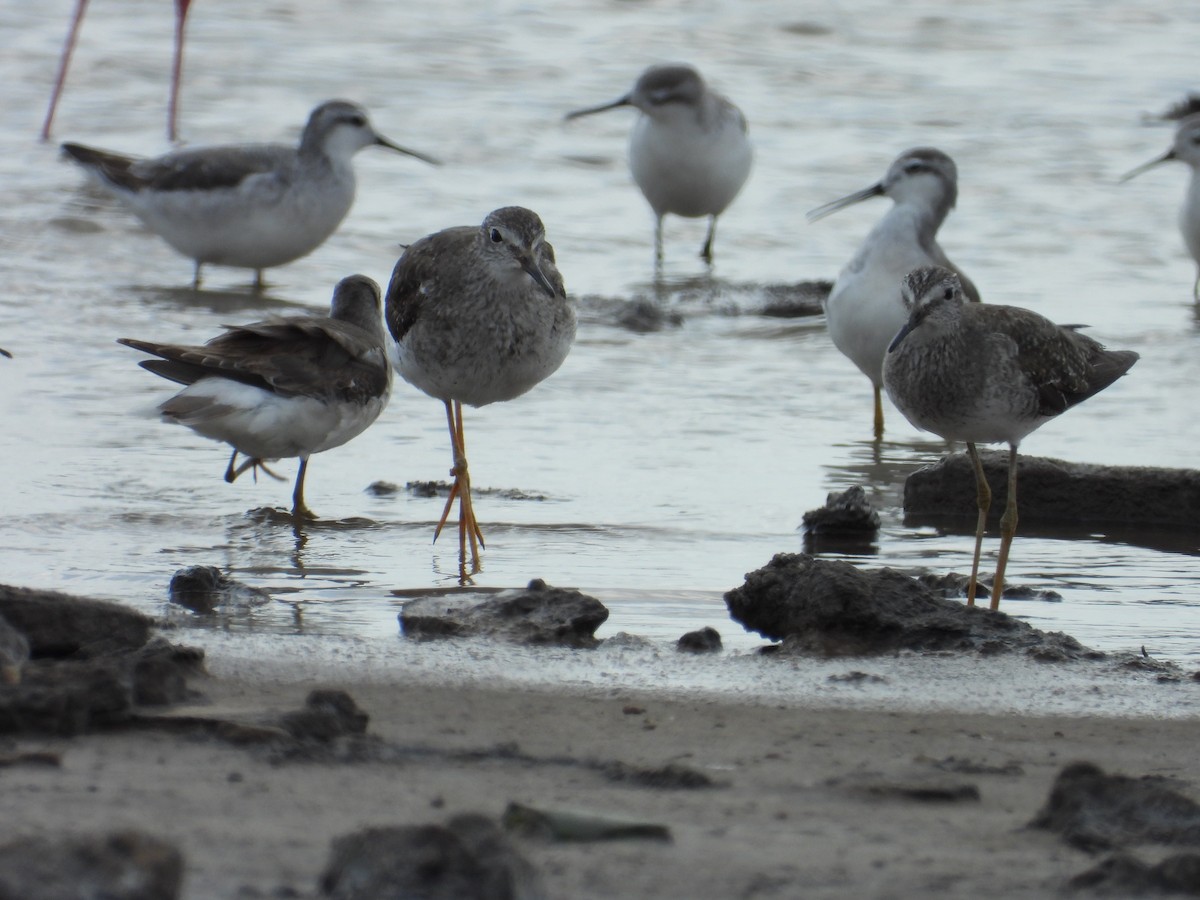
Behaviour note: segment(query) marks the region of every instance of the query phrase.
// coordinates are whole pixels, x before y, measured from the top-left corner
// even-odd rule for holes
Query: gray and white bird
[[[141,361],[142,368],[187,387],[158,406],[164,420],[184,425],[203,436],[230,444],[234,449],[224,476],[229,483],[247,470],[260,468],[273,477],[265,462],[298,456],[299,466],[293,493],[292,515],[297,521],[316,518],[304,502],[304,483],[309,456],[340,446],[358,435],[376,420],[389,401],[392,379],[378,284],[363,275],[343,278],[335,288],[329,316],[277,317],[244,326],[232,326],[202,346],[174,345],[123,338],[118,342],[159,358]],[[239,452],[248,458],[237,465]]]
[[[452,446],[454,483],[435,532],[435,541],[458,497],[460,581],[465,583],[480,570],[479,549],[484,540],[473,509],[463,427],[462,405],[476,407],[517,398],[554,373],[564,361],[576,336],[576,318],[539,216],[524,207],[505,207],[489,213],[480,226],[449,228],[420,239],[407,248],[395,266],[387,292],[385,310],[387,326],[396,343],[394,365],[401,377],[445,405]],[[467,542],[471,550],[471,571],[466,571]]]
[[[902,291],[910,315],[889,346],[883,368],[884,385],[892,402],[915,427],[937,434],[948,441],[965,441],[976,475],[978,515],[968,605],[974,605],[982,540],[992,495],[975,444],[1003,442],[1009,445],[1006,507],[1001,519],[1001,544],[991,592],[991,609],[997,609],[1003,590],[1004,574],[1017,521],[1017,457],[1020,440],[1040,426],[1111,385],[1134,365],[1139,355],[1133,351],[1108,350],[1073,326],[1060,326],[1034,312],[1017,307],[966,302],[960,276],[941,266],[924,266],[905,276]]]
[[[280,144],[234,144],[185,149],[154,158],[137,158],[72,143],[62,144],[64,153],[82,165],[95,181],[177,251],[195,261],[194,286],[199,288],[204,263],[254,269],[256,287],[262,288],[262,270],[291,262],[314,251],[335,231],[352,206],[357,186],[351,158],[361,149],[375,144],[437,165],[437,160],[398,145],[375,132],[363,107],[345,100],[325,101],[311,113],[297,147]]]
[[[1185,199],[1179,214],[1179,227],[1187,248],[1197,265],[1197,277],[1193,287],[1193,297],[1200,302],[1200,111],[1179,117],[1172,146],[1168,151],[1122,176],[1121,182],[1126,181],[1162,163],[1174,160],[1182,161],[1190,167],[1191,175]]]
[[[688,218],[709,217],[707,236],[700,255],[711,262],[717,217],[733,202],[750,175],[753,157],[745,116],[725,97],[709,88],[697,70],[690,66],[676,64],[650,67],[641,75],[631,91],[613,102],[568,113],[567,120],[629,105],[641,111],[632,129],[629,150],[629,164],[633,177],[655,214],[655,260],[662,262],[663,217],[668,213]]]
[[[890,165],[882,181],[808,212],[809,221],[815,221],[846,207],[880,195],[890,198],[894,205],[871,231],[855,255],[841,271],[825,303],[827,327],[834,345],[872,381],[874,396],[874,433],[877,440],[883,436],[882,371],[887,346],[909,316],[901,296],[901,279],[915,267],[937,264],[958,273],[967,299],[979,301],[979,294],[972,282],[948,260],[936,240],[937,232],[957,200],[957,170],[952,158],[937,149],[922,147],[905,151]]]

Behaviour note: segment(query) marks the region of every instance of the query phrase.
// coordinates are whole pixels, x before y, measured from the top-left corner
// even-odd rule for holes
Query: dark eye
[[[358,128],[364,127],[367,123],[365,118],[361,115],[353,115],[348,119],[348,123],[352,126]]]
[[[946,287],[943,295],[943,299],[948,301],[953,298],[953,287]]]
[[[493,243],[500,243],[504,240],[500,232],[497,228],[492,228],[490,232],[490,238]]]

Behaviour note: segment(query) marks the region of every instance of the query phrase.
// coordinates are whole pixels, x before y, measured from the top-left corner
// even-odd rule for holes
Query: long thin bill
[[[577,110],[566,114],[563,120],[569,120],[625,106],[631,105],[630,97],[626,95],[614,101],[598,106]]]
[[[884,188],[881,181],[874,185],[818,207],[808,212],[805,217],[811,222],[825,217],[839,210],[877,196],[884,195]]]
[[[1177,158],[1173,149],[1141,165],[1121,176],[1118,183],[1123,183],[1150,169],[1151,169],[1165,162],[1173,160]]]
[[[377,135],[375,143],[379,145],[400,153],[406,155],[419,159],[431,165],[438,166],[442,164],[439,160],[416,151],[402,147],[381,136]]]

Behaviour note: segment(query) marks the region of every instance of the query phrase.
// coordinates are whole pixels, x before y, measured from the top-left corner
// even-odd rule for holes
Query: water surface
[[[944,228],[941,243],[990,301],[1029,306],[1061,322],[1086,322],[1099,340],[1143,354],[1128,378],[1027,438],[1025,452],[1098,463],[1193,467],[1200,433],[1194,395],[1200,372],[1193,269],[1173,224],[1187,182],[1184,166],[1167,166],[1118,187],[1118,175],[1169,146],[1170,127],[1145,128],[1138,118],[1193,89],[1200,6],[1178,0],[1137,4],[957,3],[622,2],[403,4],[366,0],[351,5],[195,3],[190,24],[180,130],[186,141],[293,140],[312,106],[338,95],[364,103],[381,133],[447,162],[440,170],[372,148],[358,156],[359,199],[343,227],[312,256],[270,273],[266,297],[252,295],[247,271],[209,268],[203,292],[190,291],[191,265],[101,196],[37,137],[71,3],[0,8],[0,68],[8,100],[0,110],[0,279],[0,344],[16,356],[0,362],[0,539],[5,581],[114,598],[160,613],[172,572],[186,565],[213,564],[277,597],[243,627],[394,642],[399,592],[453,585],[457,564],[453,540],[430,545],[440,499],[367,491],[371,483],[445,479],[450,459],[442,405],[401,383],[381,420],[353,443],[312,459],[306,499],[324,520],[299,532],[262,509],[289,505],[291,484],[221,481],[227,450],[152,416],[171,387],[141,370],[118,336],[201,342],[229,323],[326,306],[334,283],[354,271],[385,283],[403,244],[440,227],[477,222],[498,205],[525,204],[543,216],[571,294],[582,298],[579,339],[563,369],[525,398],[466,414],[475,484],[543,499],[481,498],[477,508],[488,540],[480,586],[513,586],[535,577],[595,593],[614,611],[602,634],[628,630],[662,642],[709,623],[740,651],[761,643],[728,621],[720,595],[777,552],[801,550],[800,517],[832,491],[861,483],[880,509],[884,528],[862,564],[968,570],[971,523],[950,531],[904,525],[900,501],[904,476],[946,450],[889,408],[886,441],[873,444],[869,383],[831,345],[821,320],[757,316],[761,285],[833,278],[889,201],[865,203],[809,226],[803,212],[875,181],[900,151],[918,144],[938,145],[959,163],[961,201]],[[746,110],[758,154],[749,186],[720,223],[712,272],[697,259],[705,224],[668,219],[665,269],[656,285],[651,256],[652,219],[624,166],[630,110],[563,124],[565,111],[621,95],[649,62],[690,60]],[[1009,571],[1012,582],[1058,591],[1062,602],[1010,602],[1007,610],[1106,650],[1136,647],[1191,665],[1200,659],[1197,533],[1171,543],[1039,533],[1018,535]],[[89,9],[55,136],[145,154],[163,151],[172,5],[161,0],[116,0]],[[668,303],[683,324],[641,334],[616,325],[609,307],[638,295]]]

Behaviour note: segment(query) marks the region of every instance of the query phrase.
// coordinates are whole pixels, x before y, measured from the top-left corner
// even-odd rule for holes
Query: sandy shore
[[[347,690],[371,716],[369,733],[410,752],[388,763],[275,763],[264,753],[205,738],[140,729],[67,740],[21,740],[7,749],[57,751],[61,768],[21,764],[0,770],[0,831],[4,837],[136,827],[175,841],[186,857],[185,898],[313,896],[333,838],[367,825],[441,823],[453,814],[473,810],[497,818],[511,800],[549,809],[583,810],[667,825],[674,842],[624,841],[571,845],[521,839],[517,845],[542,873],[549,895],[557,898],[944,897],[1053,897],[1068,878],[1097,863],[1049,833],[1024,827],[1043,804],[1055,775],[1071,760],[1090,760],[1113,772],[1172,776],[1186,785],[1200,783],[1199,728],[1195,719],[1039,716],[817,708],[619,688],[586,691],[369,680],[326,683]],[[202,714],[248,718],[298,708],[314,684],[227,674],[197,682],[206,698]],[[608,778],[603,762],[650,768],[675,763],[710,776],[715,787],[654,789]],[[1056,669],[1044,668],[1050,690]],[[939,799],[918,799],[926,787]]]

